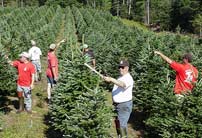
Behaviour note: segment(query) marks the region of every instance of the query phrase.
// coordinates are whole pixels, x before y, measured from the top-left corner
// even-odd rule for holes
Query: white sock
[[[48,99],[51,99],[51,83],[48,83],[47,89]]]

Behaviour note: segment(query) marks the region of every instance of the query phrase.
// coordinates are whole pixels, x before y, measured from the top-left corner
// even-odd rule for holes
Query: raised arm
[[[95,59],[92,59],[93,67],[94,69],[96,65],[96,63]]]
[[[61,40],[57,45],[58,46],[62,43],[66,42],[65,41],[65,39]]]
[[[12,67],[13,65],[13,61],[10,60],[6,54],[4,57],[7,61],[7,63],[11,65]]]
[[[57,48],[62,44],[60,43],[63,43],[67,40],[64,39],[62,40],[56,44],[55,50],[56,52]]]
[[[120,87],[125,88],[126,86],[127,85],[123,82],[115,79],[111,77],[104,76],[103,79],[107,82],[111,82]]]
[[[172,62],[172,60],[168,57],[166,56],[162,53],[158,51],[154,51],[154,53],[158,55],[164,60],[168,63],[171,64]]]

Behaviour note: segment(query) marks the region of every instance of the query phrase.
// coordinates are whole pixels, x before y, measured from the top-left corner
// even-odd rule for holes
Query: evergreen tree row
[[[106,75],[109,75],[116,78],[118,75],[117,67],[118,61],[122,58],[127,58],[130,63],[130,71],[135,81],[135,86],[133,92],[134,112],[140,112],[144,115],[141,120],[137,120],[141,126],[134,125],[134,129],[142,128],[145,132],[145,137],[165,138],[170,137],[185,138],[202,137],[201,106],[202,95],[200,91],[202,86],[201,81],[201,76],[199,76],[199,80],[192,94],[186,97],[182,104],[178,103],[173,93],[173,87],[175,74],[163,60],[153,54],[154,49],[161,51],[174,60],[180,61],[182,54],[188,51],[194,55],[194,60],[193,64],[198,68],[200,73],[202,68],[201,59],[202,51],[199,39],[174,34],[166,33],[156,34],[150,31],[144,31],[140,28],[130,27],[124,25],[119,18],[114,17],[108,12],[101,12],[96,10],[85,8],[68,7],[64,9],[57,7],[56,9],[51,7],[40,7],[38,8],[16,8],[13,11],[5,8],[5,14],[1,9],[1,29],[2,33],[0,47],[1,52],[0,55],[0,71],[2,79],[5,81],[1,88],[5,93],[6,83],[10,84],[9,76],[12,72],[3,59],[4,55],[10,52],[9,57],[14,58],[18,56],[15,54],[22,50],[28,49],[30,38],[36,37],[39,45],[45,51],[47,46],[55,40],[56,36],[61,29],[63,30],[62,36],[68,40],[65,44],[61,45],[58,52],[61,73],[59,81],[53,92],[53,102],[50,108],[50,113],[52,125],[56,130],[61,131],[64,137],[76,137],[81,138],[85,137],[92,138],[97,137],[104,138],[110,135],[109,129],[111,125],[112,111],[111,106],[106,101],[106,92],[111,91],[112,86],[107,85],[96,75],[83,65],[84,62],[78,42],[86,43],[94,50],[97,63],[96,69]],[[33,33],[34,27],[37,27],[36,31]],[[42,22],[42,25],[37,25]],[[132,118],[137,116],[131,116]]]
[[[75,9],[74,12],[76,19],[76,25],[80,36],[85,35],[85,42],[87,43],[95,50],[98,67],[101,71],[115,77],[118,75],[116,71],[118,60],[123,57],[127,57],[130,63],[131,73],[135,80],[134,95],[134,112],[139,112],[143,115],[141,120],[137,120],[138,124],[134,124],[134,129],[144,129],[145,133],[145,137],[160,137],[158,138],[175,137],[181,138],[190,137],[195,137],[200,138],[202,134],[201,131],[201,119],[200,110],[201,106],[200,102],[202,95],[200,92],[202,86],[200,76],[199,81],[192,95],[188,96],[182,104],[179,104],[176,99],[173,92],[175,74],[163,60],[154,55],[153,51],[158,49],[174,60],[180,62],[183,54],[190,51],[194,56],[194,61],[193,63],[200,71],[202,66],[200,61],[201,61],[200,55],[202,51],[199,40],[188,37],[167,33],[158,35],[152,32],[144,32],[138,28],[130,28],[125,26],[117,19],[115,19],[107,13],[91,10],[80,8],[82,9]],[[136,116],[132,116],[134,119]]]

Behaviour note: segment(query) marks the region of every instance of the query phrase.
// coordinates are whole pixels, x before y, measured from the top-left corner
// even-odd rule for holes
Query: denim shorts
[[[41,72],[41,65],[40,60],[32,60],[32,64],[35,66],[35,70],[38,72]]]
[[[123,128],[127,128],[127,123],[129,119],[130,115],[132,111],[132,101],[133,100],[121,103],[117,103],[115,107],[116,112],[118,116],[118,119],[120,123],[120,127]]]

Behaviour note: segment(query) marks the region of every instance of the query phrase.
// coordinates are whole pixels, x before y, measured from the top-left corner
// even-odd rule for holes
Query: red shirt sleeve
[[[20,62],[17,60],[16,60],[12,62],[12,66],[16,67],[17,68]]]
[[[170,64],[170,67],[177,72],[180,72],[182,68],[182,65],[181,64],[174,61]]]

